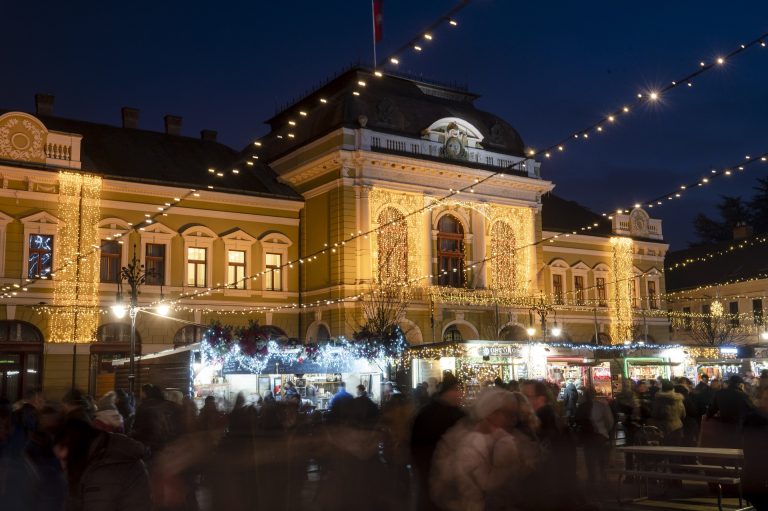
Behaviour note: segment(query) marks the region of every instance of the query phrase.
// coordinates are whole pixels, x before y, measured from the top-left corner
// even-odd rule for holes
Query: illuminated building
[[[638,208],[605,218],[557,196],[540,163],[524,156],[527,149],[517,131],[502,119],[473,105],[477,96],[465,90],[352,69],[270,118],[270,133],[239,152],[215,142],[215,133],[205,130],[198,139],[179,135],[181,118],[166,116],[164,134],[137,128],[138,111],[124,108],[121,127],[53,117],[52,98],[39,95],[36,115],[15,112],[0,113],[0,269],[5,315],[0,326],[0,352],[14,357],[13,397],[40,383],[54,398],[72,384],[73,360],[76,386],[100,393],[110,387],[110,358],[126,354],[130,322],[113,316],[121,267],[128,263],[134,251],[149,273],[138,300],[141,307],[170,304],[172,319],[160,317],[151,310],[138,315],[137,330],[141,353],[150,353],[200,339],[203,326],[218,318],[229,324],[246,324],[249,318],[274,327],[276,334],[308,342],[353,333],[367,296],[384,288],[408,303],[398,321],[410,344],[472,339],[551,340],[559,329],[562,341],[620,343],[629,338],[660,342],[668,339],[667,321],[659,304],[665,287],[661,271],[667,246],[662,241],[661,223]],[[544,336],[532,307],[538,300],[549,305]]]

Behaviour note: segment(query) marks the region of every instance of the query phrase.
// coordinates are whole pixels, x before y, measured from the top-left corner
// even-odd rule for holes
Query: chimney
[[[201,136],[201,140],[215,142],[217,139],[217,132],[218,131],[205,129],[200,132]]]
[[[739,222],[733,229],[733,240],[738,241],[750,238],[753,234],[753,227],[745,222]]]
[[[170,115],[164,115],[165,127],[165,133],[171,135],[180,135],[182,121],[182,117],[178,116]]]
[[[121,111],[122,117],[122,128],[138,129],[139,109],[128,107],[122,107]]]
[[[35,103],[36,115],[41,116],[53,116],[54,95],[41,93],[37,93],[35,96]]]

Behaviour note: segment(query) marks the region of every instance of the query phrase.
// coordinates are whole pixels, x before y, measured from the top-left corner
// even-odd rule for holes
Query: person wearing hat
[[[515,486],[516,481],[532,469],[529,457],[524,454],[516,437],[509,431],[534,429],[538,427],[538,422],[525,396],[518,392],[512,392],[494,387],[482,391],[471,408],[471,415],[459,422],[442,437],[435,451],[430,478],[430,498],[443,510],[482,511],[488,509],[491,503],[505,500],[502,495]]]
[[[428,485],[433,456],[438,443],[446,432],[466,415],[460,407],[462,395],[459,381],[450,373],[446,373],[443,380],[433,398],[418,411],[413,423],[411,433],[411,446],[412,464],[415,470],[419,487],[419,509],[428,510],[437,509],[429,498]]]
[[[124,421],[115,404],[117,397],[115,391],[108,391],[97,403],[97,411],[93,423],[93,427],[100,430],[113,433],[124,433]]]
[[[754,405],[749,397],[743,389],[744,379],[738,375],[732,375],[728,380],[727,386],[714,394],[712,402],[707,412],[707,417],[718,417],[721,422],[729,424],[741,425],[745,417],[754,411]]]

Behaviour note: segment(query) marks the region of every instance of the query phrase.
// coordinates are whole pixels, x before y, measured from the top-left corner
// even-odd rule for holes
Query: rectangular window
[[[148,285],[165,285],[164,279],[165,275],[166,259],[166,246],[163,244],[156,244],[148,243],[145,249],[145,269],[147,273],[145,283]]]
[[[607,296],[605,278],[603,277],[596,278],[596,283],[598,303],[599,307],[607,307]]]
[[[230,250],[228,252],[228,281],[227,281],[231,288],[238,289],[246,289],[245,271],[246,267],[245,262],[246,251]]]
[[[28,257],[28,277],[33,278],[43,276],[47,276],[52,271],[53,253],[53,235],[47,235],[33,234],[29,236]]]
[[[684,317],[683,318],[683,327],[685,331],[691,331],[692,329],[691,307],[684,307],[683,310]]]
[[[753,320],[755,325],[763,325],[763,303],[762,299],[753,299],[752,302]]]
[[[187,247],[187,285],[193,287],[205,287],[206,283],[207,249],[205,248]]]
[[[562,276],[558,274],[553,274],[552,279],[553,295],[554,303],[558,305],[563,305],[563,289]]]
[[[657,296],[656,282],[651,280],[647,282],[648,301],[650,309],[658,309]]]
[[[122,246],[119,242],[112,240],[102,240],[101,246],[100,269],[100,282],[105,283],[116,283],[120,282],[121,257],[122,253]]]
[[[265,280],[266,284],[265,289],[271,291],[281,291],[282,289],[281,273],[282,259],[282,255],[274,253],[266,253],[266,268],[267,272],[265,276]]]
[[[729,307],[730,323],[731,327],[739,327],[739,304],[736,300],[729,303]]]
[[[575,301],[576,305],[584,305],[585,302],[584,297],[584,276],[574,276]]]

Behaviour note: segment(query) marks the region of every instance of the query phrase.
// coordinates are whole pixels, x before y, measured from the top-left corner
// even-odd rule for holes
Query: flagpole
[[[371,0],[372,24],[372,32],[373,54],[373,67],[375,71],[377,63],[376,44],[376,23],[375,4],[374,6],[375,0]]]

